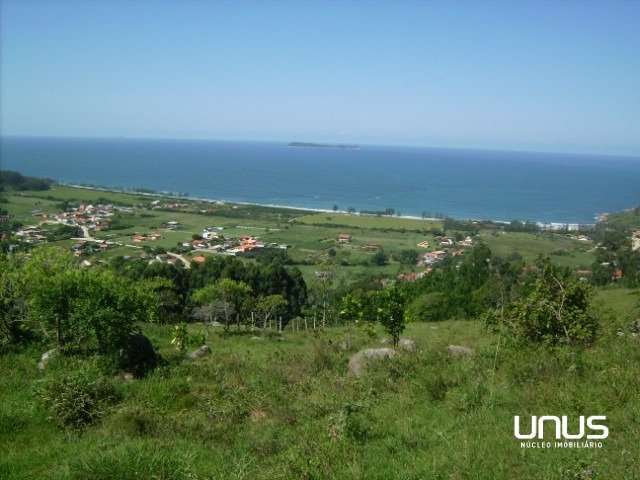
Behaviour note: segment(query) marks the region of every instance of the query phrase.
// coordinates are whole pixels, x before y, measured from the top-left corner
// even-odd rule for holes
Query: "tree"
[[[241,316],[245,313],[244,306],[252,290],[246,283],[226,278],[222,278],[215,283],[204,287],[194,292],[193,297],[194,301],[201,305],[209,305],[217,309],[223,314],[225,329],[228,329],[234,317],[239,325]]]
[[[430,292],[417,297],[407,306],[406,315],[409,321],[438,321],[448,318],[448,309],[449,307],[446,295],[440,292]]]
[[[404,249],[397,254],[397,258],[399,262],[405,265],[409,265],[411,266],[416,265],[419,256],[419,252],[414,249]]]
[[[256,306],[256,310],[261,321],[262,328],[265,328],[271,318],[277,318],[286,313],[288,303],[281,294],[274,294],[274,295],[270,295],[259,298]]]
[[[351,293],[347,293],[342,299],[340,305],[340,309],[339,314],[342,321],[353,323],[358,323],[362,319],[363,309],[362,303],[358,297]]]
[[[25,278],[29,287],[28,298],[29,316],[46,338],[54,338],[59,350],[66,352],[87,352],[94,351],[103,356],[116,356],[121,349],[126,346],[130,335],[136,331],[135,322],[154,320],[157,316],[157,297],[144,281],[134,285],[130,280],[109,270],[79,268],[71,255],[58,249],[47,248],[36,250],[25,266]]]
[[[397,347],[401,333],[405,330],[404,300],[397,288],[388,288],[378,293],[378,311],[381,322],[387,333],[392,337],[394,348]]]
[[[28,334],[28,330],[26,326],[27,314],[27,309],[25,297],[26,289],[19,259],[14,256],[8,257],[0,254],[0,346],[17,342],[23,337]]]
[[[378,266],[382,266],[386,265],[388,260],[387,256],[383,250],[379,249],[371,258],[371,260],[373,264]]]

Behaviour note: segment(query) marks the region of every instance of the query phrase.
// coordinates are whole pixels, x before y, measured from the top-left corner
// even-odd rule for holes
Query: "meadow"
[[[637,459],[640,454],[640,384],[640,340],[627,332],[628,321],[637,314],[638,292],[619,290],[615,296],[603,295],[599,303],[606,319],[598,342],[590,348],[515,347],[505,338],[486,332],[478,321],[452,321],[410,324],[404,336],[415,340],[419,349],[370,366],[359,379],[348,374],[347,359],[361,348],[380,345],[384,333],[355,327],[328,328],[322,331],[246,332],[223,333],[218,329],[195,324],[189,326],[192,337],[205,335],[213,353],[197,360],[189,360],[170,344],[172,326],[146,325],[142,327],[166,361],[165,365],[143,379],[130,381],[112,377],[121,400],[107,409],[99,422],[81,431],[67,431],[57,426],[34,394],[43,381],[91,366],[92,361],[60,357],[42,372],[35,367],[41,351],[36,346],[0,356],[0,477],[8,479],[226,479],[323,478],[346,479],[490,479],[543,478],[547,479],[640,478]],[[513,435],[513,415],[576,414],[606,414],[610,435],[601,449],[522,449]],[[476,351],[472,358],[452,358],[445,353],[447,344],[465,345]]]

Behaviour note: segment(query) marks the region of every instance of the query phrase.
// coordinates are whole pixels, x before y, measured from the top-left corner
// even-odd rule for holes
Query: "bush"
[[[485,315],[485,323],[492,326],[504,325],[511,334],[518,340],[525,342],[531,341],[549,344],[583,344],[592,342],[595,338],[598,328],[598,319],[592,310],[590,305],[591,291],[587,285],[581,283],[567,272],[552,264],[547,260],[539,262],[535,278],[527,293],[507,306],[503,312],[495,311]]]
[[[105,415],[109,407],[121,400],[121,395],[112,382],[99,375],[94,369],[84,369],[77,372],[70,373],[59,377],[55,377],[45,382],[39,392],[39,397],[51,413],[53,418],[62,428],[81,429],[96,422]]]
[[[449,315],[448,308],[448,300],[446,294],[438,292],[433,292],[422,295],[416,298],[408,305],[406,314],[408,319],[411,321],[435,321],[447,319]]]

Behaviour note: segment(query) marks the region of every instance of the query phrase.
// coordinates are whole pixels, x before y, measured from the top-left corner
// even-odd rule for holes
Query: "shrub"
[[[392,338],[394,347],[397,347],[401,333],[405,330],[405,315],[403,299],[398,290],[393,288],[380,291],[378,307],[380,320],[385,330]]]
[[[485,323],[490,326],[504,325],[515,338],[521,341],[532,341],[550,344],[589,343],[594,340],[598,329],[598,320],[590,305],[591,292],[590,288],[545,259],[539,263],[535,279],[525,295],[507,305],[503,312],[495,311],[485,316]]]
[[[110,406],[118,402],[121,397],[120,393],[110,381],[98,375],[94,369],[84,369],[77,372],[70,373],[59,377],[55,377],[45,382],[39,392],[40,398],[51,413],[54,420],[62,427],[74,429],[81,429],[97,421],[104,416]]]
[[[438,292],[432,292],[420,296],[416,298],[408,305],[406,314],[408,319],[411,321],[433,321],[444,320],[448,318],[448,300],[446,294]]]

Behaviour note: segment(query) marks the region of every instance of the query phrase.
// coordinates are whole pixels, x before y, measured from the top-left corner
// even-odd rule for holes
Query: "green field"
[[[368,215],[360,215],[336,213],[316,213],[295,218],[295,222],[313,225],[336,225],[348,227],[367,229],[392,229],[421,231],[442,228],[442,222],[437,220],[426,220],[410,219],[399,217],[395,217]]]
[[[181,199],[176,201],[190,205],[182,211],[167,211],[149,208],[154,197],[125,193],[100,191],[62,186],[55,186],[49,191],[15,193],[7,196],[9,203],[3,204],[15,218],[24,224],[34,224],[39,220],[30,214],[35,208],[49,214],[60,211],[61,201],[90,202],[107,201],[135,207],[133,214],[119,214],[119,222],[127,228],[97,232],[95,237],[130,244],[133,233],[161,232],[161,240],[136,245],[146,244],[168,249],[186,241],[207,226],[224,226],[224,235],[232,238],[244,235],[254,235],[264,241],[290,245],[289,256],[294,263],[300,263],[307,279],[312,278],[315,265],[334,264],[340,279],[359,278],[368,272],[373,275],[384,273],[394,274],[408,268],[393,261],[393,254],[406,249],[424,250],[417,247],[418,242],[428,240],[435,247],[432,231],[442,229],[442,222],[391,217],[334,213],[311,213],[285,209],[231,204],[215,205]],[[594,260],[591,243],[579,242],[558,234],[508,233],[484,230],[479,236],[496,255],[506,257],[516,252],[523,256],[526,261],[532,262],[540,255],[550,256],[556,263],[574,268],[588,268]],[[367,246],[380,246],[390,257],[390,264],[383,268],[370,266],[370,260],[374,250],[367,250]],[[136,250],[125,247],[99,254],[103,257],[135,254]],[[339,245],[337,239],[342,232],[352,234],[352,243]],[[178,221],[182,226],[175,231],[159,228],[168,221]],[[337,254],[331,259],[328,253],[332,248]]]
[[[540,234],[509,232],[481,232],[481,238],[496,255],[506,257],[515,253],[522,255],[526,261],[530,262],[535,260],[539,255],[548,256],[556,263],[564,266],[589,268],[596,258],[592,251],[594,246],[592,242],[582,242],[571,239],[564,235],[549,233]]]
[[[321,333],[285,331],[284,336],[252,338],[252,334],[223,336],[214,329],[207,333],[214,353],[197,361],[184,360],[169,343],[171,327],[146,325],[144,330],[169,363],[145,379],[128,382],[113,377],[122,399],[105,412],[102,421],[80,433],[67,433],[56,426],[33,394],[41,382],[79,369],[86,361],[71,358],[54,361],[44,374],[35,369],[40,350],[36,347],[0,356],[0,473],[2,479],[218,479],[222,478],[267,479],[331,478],[338,479],[446,478],[501,479],[526,478],[563,479],[585,478],[630,479],[640,476],[637,461],[640,451],[639,402],[640,351],[637,338],[616,335],[609,327],[594,347],[583,350],[510,347],[507,342],[483,331],[477,321],[410,324],[405,336],[416,340],[419,350],[370,367],[361,379],[347,375],[347,360],[359,348],[380,345],[381,331],[373,339],[359,329],[333,328]],[[611,434],[601,449],[522,449],[513,436],[513,416],[549,413],[576,415],[586,413],[605,414]],[[471,346],[477,352],[472,360],[448,358],[444,350],[448,344]],[[620,291],[612,306],[618,310],[631,293]],[[598,477],[578,476],[589,467]],[[202,326],[193,324],[190,332],[204,331]]]

